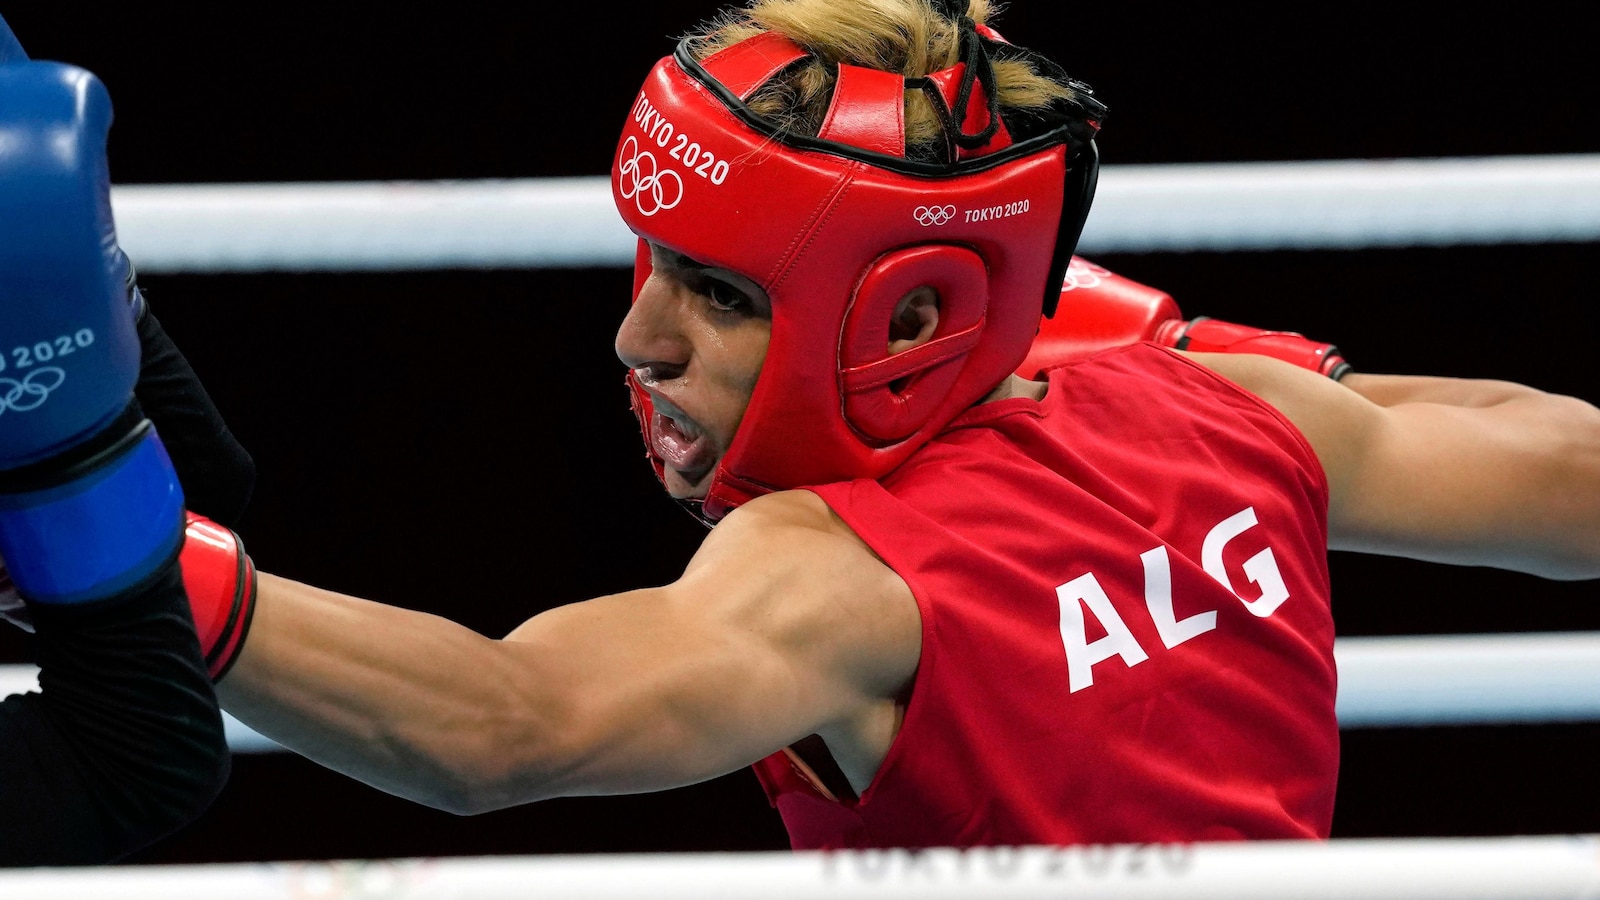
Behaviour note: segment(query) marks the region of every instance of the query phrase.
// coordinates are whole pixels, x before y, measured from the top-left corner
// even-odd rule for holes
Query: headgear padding
[[[809,54],[779,33],[762,33],[695,62],[684,44],[654,67],[637,96],[619,142],[611,176],[615,202],[628,226],[641,238],[635,293],[649,274],[644,239],[754,280],[772,299],[771,341],[750,404],[697,512],[710,523],[759,493],[887,473],[1013,371],[1026,356],[1048,297],[1052,308],[1093,194],[1096,160],[1092,139],[1103,110],[1078,83],[1080,106],[1025,135],[1014,134],[995,116],[984,46],[1001,46],[994,32],[978,25],[959,64],[921,80],[841,63],[828,114],[816,138],[784,132],[751,112],[744,103],[760,86]],[[907,89],[927,92],[950,124],[948,160],[932,162],[906,158],[904,108]],[[890,320],[898,300],[920,285],[939,295],[939,326],[929,342],[892,357],[888,352]],[[651,400],[630,372],[635,408],[648,437]]]

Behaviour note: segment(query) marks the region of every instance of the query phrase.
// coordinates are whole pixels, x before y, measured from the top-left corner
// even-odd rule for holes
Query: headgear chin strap
[[[696,514],[709,524],[760,493],[887,473],[1017,368],[1035,337],[1042,310],[1052,309],[1092,198],[1097,160],[1092,140],[1104,110],[1081,84],[1078,109],[1042,116],[1015,135],[999,117],[986,51],[1002,46],[1056,72],[1051,64],[1002,42],[992,30],[962,20],[970,34],[961,63],[920,80],[840,63],[831,105],[817,138],[785,132],[753,113],[745,103],[761,86],[809,54],[787,38],[768,31],[695,62],[685,45],[657,63],[640,89],[618,145],[611,176],[615,202],[628,226],[641,238],[634,295],[650,273],[646,240],[753,279],[772,299],[771,341],[747,410]],[[888,354],[890,320],[900,298],[924,285],[938,292],[940,322],[931,340],[905,353]],[[930,162],[906,158],[903,100],[908,89],[926,92],[946,123],[948,159]],[[653,404],[631,372],[632,399],[648,443]]]

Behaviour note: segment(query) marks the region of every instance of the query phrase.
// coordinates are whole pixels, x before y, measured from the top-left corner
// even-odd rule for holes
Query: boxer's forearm
[[[434,615],[368,601],[261,573],[254,621],[239,661],[217,685],[224,708],[256,731],[317,762],[387,792],[458,814],[481,810],[480,793],[514,763],[505,748],[536,756],[533,740],[552,731],[539,725],[540,705],[517,688],[516,648]]]

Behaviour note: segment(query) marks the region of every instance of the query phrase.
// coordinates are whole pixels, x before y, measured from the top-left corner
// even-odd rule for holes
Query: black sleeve
[[[0,703],[0,866],[99,865],[114,862],[189,823],[210,805],[227,779],[231,762],[221,714],[196,637],[176,558],[152,582],[117,599],[79,606],[30,604],[41,690],[10,696]]]
[[[184,492],[186,508],[228,527],[237,528],[253,491],[256,473],[253,459],[228,428],[216,406],[188,362],[140,296],[138,326],[141,348],[141,369],[134,395],[143,412],[153,423],[172,460]]]

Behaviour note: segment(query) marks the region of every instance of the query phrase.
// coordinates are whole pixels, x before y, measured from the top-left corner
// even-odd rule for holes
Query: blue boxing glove
[[[141,356],[134,311],[127,300],[126,261],[117,247],[105,153],[112,112],[109,96],[98,78],[82,68],[51,62],[12,61],[0,65],[0,358],[0,552],[21,595],[32,602],[54,604],[89,602],[117,595],[149,579],[174,558],[183,541],[184,498],[171,463],[155,431],[133,400]]]

